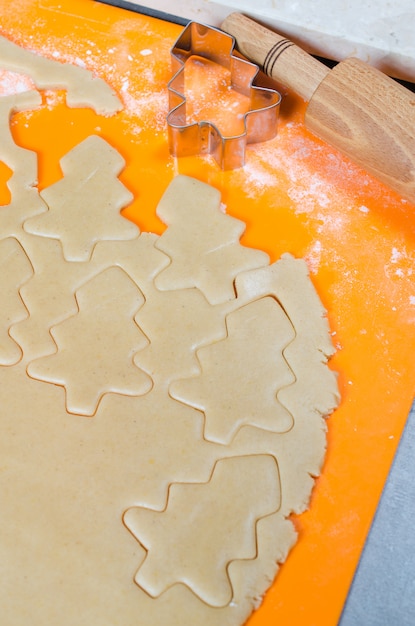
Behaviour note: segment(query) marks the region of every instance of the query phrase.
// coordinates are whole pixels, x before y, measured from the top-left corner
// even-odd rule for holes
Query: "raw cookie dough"
[[[19,289],[31,276],[33,272],[29,259],[20,244],[13,238],[7,238],[0,241],[0,292],[1,296],[0,317],[0,365],[14,365],[19,361],[22,355],[21,351],[17,343],[13,341],[8,332],[10,326],[26,318],[28,314],[22,300],[19,295]]]
[[[244,247],[238,242],[245,229],[244,223],[219,211],[220,197],[219,191],[210,186],[199,198],[197,211],[190,210],[198,187],[198,181],[179,176],[174,186],[167,190],[157,207],[157,214],[169,227],[159,238],[155,246],[169,256],[172,262],[156,279],[156,287],[160,289],[195,287],[201,290],[211,305],[219,304],[235,297],[233,280],[239,272],[269,264],[269,256],[264,252]]]
[[[36,379],[64,386],[66,395],[66,407],[68,412],[89,415],[95,414],[99,402],[104,394],[109,392],[130,395],[143,395],[152,388],[152,379],[133,364],[133,355],[148,344],[148,340],[134,321],[134,315],[144,302],[144,298],[135,284],[121,268],[109,268],[81,287],[75,294],[79,309],[75,314],[49,330],[57,346],[57,352],[30,362],[27,371],[28,375]],[[123,318],[123,325],[118,321]]]
[[[7,626],[25,623],[30,605],[30,623],[39,626],[58,620],[64,626],[79,626],[78,615],[88,615],[88,625],[111,626],[117,621],[133,626],[139,614],[142,624],[240,626],[259,602],[296,539],[288,514],[307,507],[314,476],[319,473],[325,450],[324,418],[336,405],[337,388],[334,374],[326,367],[324,354],[332,353],[323,309],[305,272],[305,264],[290,257],[269,265],[238,272],[231,300],[212,306],[197,288],[173,288],[157,291],[155,283],[172,261],[155,246],[161,238],[143,232],[132,240],[97,242],[89,263],[63,260],[58,268],[76,267],[67,290],[68,315],[55,327],[46,314],[43,323],[55,341],[47,356],[42,343],[37,358],[27,325],[32,310],[41,326],[37,292],[29,289],[44,249],[48,259],[50,244],[60,243],[43,236],[25,235],[26,253],[33,258],[34,275],[20,277],[28,319],[11,319],[10,336],[21,339],[22,360],[17,366],[0,368],[2,437],[0,453],[6,468],[0,475],[0,487],[5,496],[3,511],[9,522],[0,537],[0,556],[7,565],[0,591]],[[178,176],[167,191],[167,198],[186,191],[188,210],[197,215],[200,196],[213,197],[217,221],[232,219],[221,212],[219,196],[203,183]],[[211,396],[221,388],[221,404],[215,407],[218,432],[213,437],[210,413],[197,389],[208,374]],[[317,388],[311,371],[309,381],[299,356],[304,349],[320,380]],[[128,380],[115,356],[130,349]],[[246,390],[250,371],[256,377],[261,366],[261,383]],[[20,572],[31,571],[32,584],[23,586]],[[219,416],[227,397],[226,418],[222,425]],[[242,405],[249,407],[249,419],[240,418]],[[192,401],[182,384],[192,383]],[[109,318],[106,302],[116,304]],[[204,356],[220,349],[218,359]],[[62,285],[52,283],[51,287],[61,294]],[[65,409],[64,389],[70,390]],[[169,294],[175,308],[170,315]],[[295,297],[297,282],[302,299]],[[234,268],[242,257],[238,250]],[[138,386],[125,387],[126,380]],[[18,332],[26,324],[26,334]]]
[[[65,260],[71,261],[89,261],[93,248],[97,241],[135,238],[138,233],[138,227],[121,216],[119,211],[133,200],[132,194],[116,177],[124,169],[125,161],[118,152],[99,136],[91,135],[74,148],[60,160],[63,175],[61,179],[39,194],[50,210],[24,222],[24,229],[30,233],[61,240]],[[91,209],[94,204],[99,207],[99,211]]]
[[[0,67],[7,70],[23,74],[28,74],[39,89],[54,89],[61,88],[67,90],[67,105],[74,107],[92,107],[98,114],[110,115],[122,109],[122,105],[118,97],[105,81],[95,76],[89,71],[76,65],[64,64],[42,57],[19,46],[0,35]]]
[[[92,227],[71,239],[68,224],[59,231],[45,224],[62,203],[70,208],[65,178],[38,194],[36,153],[16,147],[7,128],[12,110],[39,105],[38,94],[31,92],[0,101],[1,158],[12,169],[10,205],[0,208],[0,261],[3,265],[0,370],[0,484],[2,520],[0,524],[0,600],[2,625],[121,626],[241,626],[260,601],[297,538],[289,514],[307,509],[314,477],[320,473],[325,451],[325,418],[339,402],[335,375],[326,365],[333,351],[324,310],[308,276],[305,262],[286,256],[270,266],[267,254],[240,245],[244,224],[223,213],[219,191],[188,177],[176,176],[163,197],[157,211],[168,227],[162,237],[142,232],[118,215],[121,207],[130,197],[117,178],[124,161],[108,144],[91,136],[61,161],[70,165],[71,186],[82,187],[78,199],[96,195],[95,178],[73,168],[75,150],[85,151],[100,172],[109,156],[116,199],[111,213],[104,213],[104,197],[82,209]],[[38,73],[53,67],[30,53],[16,53],[17,63],[31,66],[37,86],[46,86]],[[65,86],[74,73],[60,65],[52,76],[50,86]],[[83,94],[92,77],[72,85],[79,103],[90,101]],[[9,57],[15,49],[1,40],[0,57],[16,69]]]
[[[295,377],[283,356],[284,350],[292,341],[295,336],[294,330],[282,308],[272,298],[264,297],[238,309],[226,317],[227,334],[224,339],[197,350],[197,357],[199,361],[200,375],[190,379],[177,381],[170,386],[170,394],[176,399],[203,411],[205,416],[205,426],[204,435],[207,440],[229,444],[242,425],[251,424],[261,428],[283,433],[290,430],[293,425],[293,416],[278,400],[279,391],[295,382]],[[261,398],[261,410],[258,412],[258,398]],[[250,355],[249,368],[247,364],[246,354]]]
[[[0,237],[15,236],[20,238],[24,220],[46,210],[46,206],[40,197],[36,187],[38,178],[37,161],[37,156],[35,152],[21,147],[15,143],[11,132],[10,123],[12,116],[15,112],[27,110],[35,108],[41,104],[41,98],[39,93],[35,91],[28,91],[13,95],[0,97],[0,159],[13,172],[6,184],[12,197],[9,205],[1,207],[0,230]]]
[[[176,484],[171,486],[166,507],[162,512],[136,507],[128,510],[124,516],[124,521],[133,534],[138,536],[147,550],[147,556],[136,577],[136,582],[153,597],[157,597],[170,586],[180,581],[192,589],[206,604],[219,607],[228,605],[233,600],[233,593],[226,570],[229,563],[236,559],[251,560],[256,557],[256,521],[276,512],[280,505],[280,498],[278,469],[274,458],[266,455],[252,455],[218,460],[206,484]],[[192,523],[183,523],[184,511]],[[258,484],[257,476],[263,477]]]

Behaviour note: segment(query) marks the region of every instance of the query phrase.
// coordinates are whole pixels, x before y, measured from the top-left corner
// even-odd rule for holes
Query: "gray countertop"
[[[399,447],[360,560],[340,622],[338,626],[415,626],[415,404],[413,404]]]

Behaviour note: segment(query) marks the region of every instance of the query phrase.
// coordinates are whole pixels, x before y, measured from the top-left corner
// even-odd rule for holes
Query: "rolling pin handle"
[[[291,41],[268,29],[239,13],[232,13],[223,22],[221,28],[231,35],[236,39],[238,49],[245,57],[259,65],[267,75],[283,85],[288,86],[306,101],[310,100],[318,86],[330,71],[326,66],[312,57]]]
[[[309,102],[305,116],[305,125],[313,133],[342,152],[368,172],[395,190],[411,202],[415,204],[415,97],[413,93],[375,68],[356,58],[351,58],[340,62],[331,70],[290,41],[241,14],[233,13],[226,18],[222,25],[223,29],[234,37],[241,53],[262,67],[274,79],[295,92]]]

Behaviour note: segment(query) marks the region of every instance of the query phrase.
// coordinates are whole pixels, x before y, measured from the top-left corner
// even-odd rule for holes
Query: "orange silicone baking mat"
[[[160,233],[164,227],[154,214],[157,203],[171,179],[179,173],[193,176],[220,189],[227,212],[247,222],[243,243],[266,251],[273,261],[285,252],[307,259],[312,280],[328,312],[336,354],[329,364],[339,375],[342,404],[328,420],[328,452],[321,477],[316,482],[309,511],[293,520],[300,536],[259,610],[250,617],[249,626],[333,626],[337,623],[412,401],[415,376],[415,207],[308,133],[303,125],[304,104],[289,93],[284,94],[277,138],[263,144],[248,147],[245,168],[223,173],[211,158],[192,157],[176,160],[168,152],[166,118],[168,107],[167,83],[170,77],[170,49],[181,30],[179,26],[87,0],[1,0],[0,34],[23,46],[58,61],[79,64],[107,80],[123,99],[124,111],[108,119],[86,109],[67,109],[63,92],[43,92],[43,104],[38,110],[16,114],[11,121],[16,142],[39,153],[39,185],[40,189],[61,178],[58,159],[90,134],[99,134],[121,152],[127,164],[121,178],[136,198],[124,213],[143,229]],[[5,72],[0,73],[1,94],[24,89],[29,82]],[[0,168],[0,203],[7,203],[7,167]]]

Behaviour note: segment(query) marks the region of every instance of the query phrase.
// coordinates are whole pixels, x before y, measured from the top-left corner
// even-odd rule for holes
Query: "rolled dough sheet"
[[[248,248],[239,243],[245,224],[223,213],[219,191],[191,177],[176,176],[161,200],[157,211],[168,227],[161,236],[143,232],[118,214],[131,196],[118,179],[123,160],[105,140],[91,136],[62,158],[62,180],[38,193],[36,153],[19,149],[9,132],[10,112],[17,102],[7,100],[0,128],[6,139],[1,157],[13,172],[11,205],[1,208],[0,255],[13,268],[2,295],[10,309],[0,318],[2,338],[6,338],[0,380],[2,530],[0,538],[2,621],[6,626],[58,624],[65,626],[105,626],[142,624],[240,626],[257,606],[297,538],[289,514],[306,510],[315,477],[320,473],[325,451],[325,419],[339,403],[336,376],[326,365],[333,352],[325,311],[309,278],[305,262],[286,255],[271,265],[266,253]],[[84,228],[67,183],[82,204],[88,226]],[[18,55],[37,78],[38,65],[31,55]],[[114,193],[98,194],[102,172]],[[80,224],[75,230],[61,216],[63,207]],[[84,167],[76,167],[80,156],[94,165],[86,176]],[[93,100],[99,111],[107,106],[93,90]],[[31,95],[23,106],[39,104]]]

